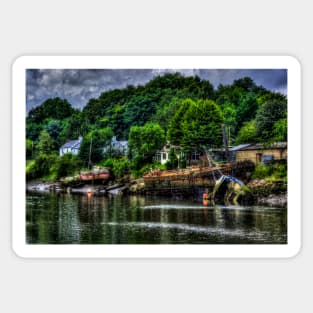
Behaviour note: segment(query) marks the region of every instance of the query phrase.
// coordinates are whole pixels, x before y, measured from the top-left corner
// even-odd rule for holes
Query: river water
[[[26,201],[26,239],[28,244],[283,244],[287,243],[287,208],[229,206],[203,206],[201,202],[171,200],[162,198],[135,196],[98,197],[82,195],[43,193],[41,194],[27,194]]]

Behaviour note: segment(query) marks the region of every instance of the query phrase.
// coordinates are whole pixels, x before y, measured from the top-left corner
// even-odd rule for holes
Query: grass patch
[[[272,164],[268,165],[260,165],[256,166],[255,170],[252,177],[254,179],[265,179],[270,182],[281,181],[287,182],[287,165],[285,164]]]

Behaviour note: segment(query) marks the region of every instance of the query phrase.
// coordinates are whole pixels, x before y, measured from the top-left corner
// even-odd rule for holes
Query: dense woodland
[[[161,165],[153,164],[153,157],[156,151],[168,141],[172,144],[181,146],[187,154],[193,149],[199,149],[203,146],[219,148],[223,146],[221,124],[225,124],[231,145],[246,143],[287,141],[287,99],[284,95],[267,90],[261,86],[257,86],[251,78],[247,77],[235,81],[230,85],[220,85],[216,90],[211,83],[198,77],[186,77],[176,73],[157,77],[143,86],[131,86],[102,93],[97,99],[90,99],[82,110],[74,109],[66,99],[55,98],[49,99],[30,111],[26,119],[26,139],[27,179],[43,178],[48,179],[56,179],[73,174],[83,168],[88,168],[90,143],[92,139],[92,149],[91,158],[92,164],[111,167],[118,178],[127,175],[141,176],[148,168]],[[80,136],[84,136],[78,157],[68,154],[58,158],[58,150],[66,141],[76,139]],[[120,140],[128,140],[129,150],[127,157],[111,151],[103,152],[103,147],[109,144],[114,134]],[[175,168],[175,154],[173,153],[167,168]]]

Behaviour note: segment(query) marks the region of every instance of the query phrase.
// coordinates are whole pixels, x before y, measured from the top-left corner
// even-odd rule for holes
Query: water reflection
[[[229,206],[217,206],[211,207],[189,201],[173,201],[166,199],[149,198],[137,196],[125,197],[93,197],[65,194],[27,194],[26,227],[27,243],[84,244],[190,244],[202,243],[212,244],[287,243],[287,210],[278,208]]]

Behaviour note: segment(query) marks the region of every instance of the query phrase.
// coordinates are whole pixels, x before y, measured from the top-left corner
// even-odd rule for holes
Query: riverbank
[[[250,191],[249,194],[254,199],[254,203],[258,205],[263,205],[279,207],[287,207],[288,200],[287,189],[287,184],[284,180],[278,181],[269,181],[265,179],[255,179],[246,184]]]
[[[82,184],[74,187],[65,185],[60,182],[51,182],[37,181],[27,182],[26,189],[29,192],[54,192],[82,194],[92,194],[96,196],[132,194],[134,195],[147,193],[143,179],[139,179],[124,183],[117,183],[112,182],[106,185],[100,184]],[[287,207],[287,202],[288,198],[287,193],[287,184],[282,181],[268,181],[265,179],[256,179],[250,181],[247,185],[249,191],[239,199],[239,202],[243,204],[251,204],[281,207]],[[190,197],[190,190],[181,189],[179,193],[182,197]],[[162,194],[162,190],[155,190],[155,194],[175,197],[176,193],[170,194]],[[201,199],[202,195],[199,196],[199,189],[194,193],[194,197]]]
[[[26,184],[26,191],[31,192],[61,192],[65,191],[64,189],[59,182],[55,181],[48,182],[39,180],[35,180],[37,181],[28,181]]]
[[[101,195],[114,194],[122,194],[128,191],[130,187],[130,183],[123,184],[121,183],[110,184],[106,185],[100,184],[84,183],[74,186],[68,186],[56,181],[52,182],[37,181],[33,181],[26,184],[26,192],[57,192],[62,193],[85,194]]]

